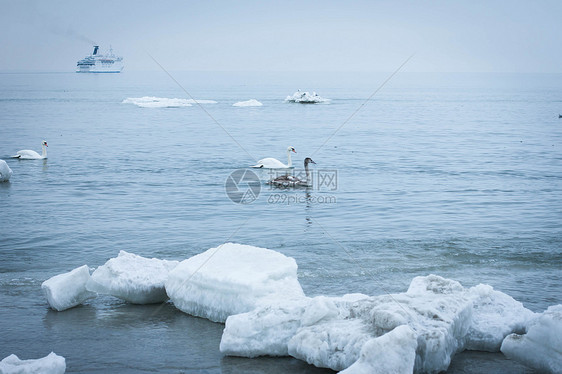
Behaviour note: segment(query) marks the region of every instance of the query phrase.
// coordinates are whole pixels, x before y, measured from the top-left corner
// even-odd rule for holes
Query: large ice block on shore
[[[472,323],[465,339],[465,349],[472,350],[495,352],[499,351],[502,342],[507,335],[513,333],[522,333],[531,320],[535,317],[535,313],[525,308],[521,302],[517,301],[507,294],[495,290],[489,285],[480,284],[469,289],[468,292],[473,301],[473,312]]]
[[[435,276],[414,278],[413,286],[407,293],[369,297],[364,296],[324,297],[308,298],[294,302],[287,302],[281,306],[263,306],[247,313],[232,316],[227,319],[220,347],[221,352],[229,355],[250,356],[267,354],[280,355],[288,354],[320,367],[326,367],[336,370],[343,370],[350,367],[361,358],[361,351],[384,356],[384,352],[374,353],[381,343],[371,343],[362,351],[367,343],[384,336],[399,327],[406,325],[416,333],[400,335],[400,341],[408,340],[406,346],[416,346],[414,363],[418,371],[437,372],[448,367],[452,355],[460,349],[462,340],[471,325],[472,300],[461,293],[463,289],[460,283]],[[369,359],[365,358],[354,370],[363,370],[357,372],[368,372]],[[392,341],[392,337],[382,339]]]
[[[228,316],[250,311],[261,305],[268,305],[273,304],[278,300],[284,300],[305,297],[297,278],[297,265],[294,259],[272,250],[246,245],[230,243],[225,243],[181,262],[170,274],[166,284],[166,291],[174,305],[179,309],[189,314],[205,318],[217,322],[224,322]]]
[[[90,277],[89,269],[86,264],[67,273],[57,275],[43,282],[41,287],[51,308],[60,311],[68,309],[81,304],[88,299],[96,297],[96,294],[87,290],[86,285]]]
[[[383,367],[394,368],[395,372],[403,372],[409,365],[401,366],[383,347],[399,340],[402,347],[415,347],[414,370],[418,372],[436,373],[447,369],[454,354],[465,349],[467,342],[475,346],[494,346],[503,340],[504,335],[515,329],[532,313],[508,296],[487,286],[477,286],[467,290],[459,282],[433,275],[413,279],[407,292],[370,297],[363,295],[336,297],[319,296],[261,306],[249,312],[231,316],[227,319],[220,346],[221,352],[230,355],[250,357],[261,355],[290,355],[320,367],[326,367],[336,370],[350,369],[352,373],[370,373]],[[474,324],[474,317],[489,321],[482,324]],[[386,361],[375,363],[373,357],[387,357]],[[525,315],[519,320],[512,316],[517,313]],[[484,334],[486,327],[493,331],[490,335]],[[384,337],[399,328],[394,336]],[[404,327],[410,328],[412,334],[406,333]],[[514,306],[514,311],[505,311]]]
[[[168,299],[165,289],[164,284],[170,272],[178,265],[179,261],[174,261],[162,260],[154,258],[151,259],[143,257],[124,251],[120,251],[118,257],[110,259],[106,263],[95,270],[87,284],[87,289],[94,292],[111,295],[135,304],[146,304],[163,302]]]
[[[507,357],[541,372],[556,373],[562,373],[562,304],[549,307],[545,312],[537,316],[528,326],[527,333],[523,335],[515,334],[508,335],[503,342],[501,346],[501,350]]]
[[[38,359],[21,360],[14,354],[11,355],[3,359],[0,363],[0,374],[63,374],[66,370],[65,358],[57,355],[52,351],[48,356]]]

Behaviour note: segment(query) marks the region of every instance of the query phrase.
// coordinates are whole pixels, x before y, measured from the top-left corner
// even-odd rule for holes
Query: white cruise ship
[[[79,73],[120,73],[124,67],[122,57],[114,55],[111,46],[108,54],[102,54],[99,50],[99,46],[95,46],[92,54],[78,61],[76,72]]]

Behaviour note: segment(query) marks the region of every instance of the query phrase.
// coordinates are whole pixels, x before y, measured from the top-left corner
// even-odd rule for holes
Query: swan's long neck
[[[310,182],[310,174],[308,166],[308,163],[305,163],[304,166],[305,171],[306,175],[306,180],[307,186]]]
[[[291,167],[292,165],[291,152],[289,149],[287,152],[288,160],[288,165],[286,166]]]
[[[43,143],[42,148],[42,157],[45,158],[46,158],[47,154],[47,150],[45,145]]]

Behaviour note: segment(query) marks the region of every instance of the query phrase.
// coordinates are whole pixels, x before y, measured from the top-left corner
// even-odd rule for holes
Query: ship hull
[[[123,70],[84,70],[78,69],[77,68],[76,73],[119,73]]]
[[[124,66],[122,61],[122,57],[114,55],[111,48],[109,54],[98,53],[99,46],[94,46],[94,50],[92,54],[77,62],[77,66],[76,73],[119,73],[123,70]]]

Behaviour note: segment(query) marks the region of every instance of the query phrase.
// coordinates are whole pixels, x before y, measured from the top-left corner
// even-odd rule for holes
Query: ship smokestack
[[[99,48],[99,46],[94,46],[93,56],[94,55],[96,55]]]

